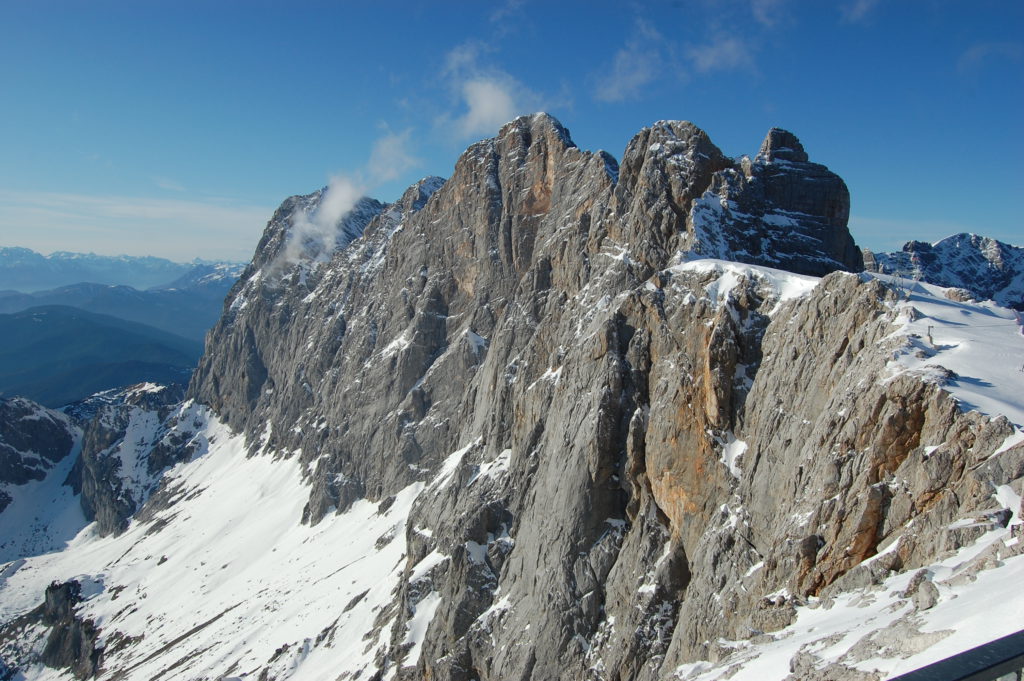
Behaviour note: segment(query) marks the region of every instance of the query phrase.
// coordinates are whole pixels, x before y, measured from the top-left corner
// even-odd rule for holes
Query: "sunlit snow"
[[[92,524],[72,540],[67,551],[36,556],[0,568],[0,613],[5,619],[35,607],[49,582],[76,577],[84,583],[103,583],[103,589],[81,605],[81,615],[95,619],[105,636],[116,630],[139,641],[122,649],[108,643],[105,667],[127,670],[128,678],[192,679],[230,674],[238,676],[269,666],[293,679],[336,679],[341,672],[363,669],[389,639],[389,625],[377,637],[363,638],[374,629],[377,612],[392,600],[392,591],[404,567],[405,531],[391,531],[404,526],[412,503],[424,485],[417,483],[400,492],[386,512],[370,501],[358,501],[346,514],[329,516],[313,528],[299,523],[308,493],[297,461],[265,455],[248,456],[243,437],[235,436],[211,417],[204,430],[211,444],[191,462],[174,467],[166,476],[180,501],[156,515],[156,523],[133,522],[122,536],[99,538]],[[27,675],[34,679],[64,678],[58,671],[38,667]],[[173,641],[173,654],[165,653]]]

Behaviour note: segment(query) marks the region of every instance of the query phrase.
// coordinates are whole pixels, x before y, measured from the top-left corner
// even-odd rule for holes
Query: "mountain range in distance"
[[[192,264],[187,271],[174,279],[161,285],[142,290],[123,283],[111,284],[83,282],[32,292],[0,289],[0,313],[15,313],[35,307],[55,305],[73,307],[95,313],[113,316],[151,326],[157,329],[202,342],[205,333],[219,317],[224,298],[245,266],[229,263]]]
[[[148,381],[167,383],[186,383],[202,351],[201,342],[179,336],[142,324],[66,306],[51,305],[38,307],[12,314],[0,314],[0,397],[23,396],[50,407],[59,407],[111,388]]]
[[[181,263],[153,256],[111,256],[63,251],[45,255],[30,249],[16,246],[12,247],[0,247],[0,290],[12,290],[22,292],[41,291],[84,282],[99,284],[130,286],[139,290],[165,286],[195,271],[197,267],[239,266],[233,263],[213,262],[197,259],[190,263]]]
[[[58,407],[101,391],[144,381],[186,384],[201,353],[204,335],[220,316],[224,298],[245,266],[236,263],[195,261],[186,265],[155,257],[104,256],[63,252],[45,256],[24,248],[0,248],[0,395],[28,397],[50,407]]]

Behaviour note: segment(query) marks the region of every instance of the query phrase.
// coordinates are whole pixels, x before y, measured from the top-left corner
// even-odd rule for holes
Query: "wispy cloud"
[[[342,221],[361,199],[384,183],[397,179],[404,173],[420,164],[420,160],[413,155],[411,142],[413,129],[408,128],[400,132],[390,131],[385,124],[386,133],[375,141],[365,167],[354,172],[336,175],[331,178],[319,202],[313,211],[296,213],[292,218],[292,223],[285,248],[278,260],[277,265],[296,262],[304,258],[322,259],[329,258],[337,246]]]
[[[615,53],[610,66],[595,77],[596,85],[593,95],[596,100],[607,102],[619,102],[636,99],[642,95],[643,89],[659,75],[666,61],[664,37],[646,21],[638,20],[627,43]]]
[[[499,3],[497,7],[492,11],[489,18],[492,23],[499,23],[504,21],[515,15],[522,7],[525,3],[525,0],[504,0],[504,2]]]
[[[750,0],[750,9],[756,21],[766,27],[773,27],[780,23],[783,19],[783,10],[786,0]]]
[[[456,127],[463,137],[481,134],[491,134],[501,125],[514,117],[520,109],[516,101],[514,84],[503,78],[487,77],[477,77],[462,83],[462,98],[467,110],[464,115],[456,119]]]
[[[505,71],[487,64],[483,56],[490,48],[478,42],[470,41],[455,48],[446,55],[446,66],[443,74],[457,103],[457,111],[440,116],[436,121],[439,126],[447,129],[457,138],[464,139],[480,135],[493,135],[500,126],[516,116],[542,109],[544,103],[541,97]]]
[[[86,195],[67,193],[0,191],[0,229],[9,245],[26,246],[42,252],[57,250],[90,251],[109,254],[156,255],[178,260],[189,260],[196,257],[228,259],[238,261],[248,260],[272,211],[272,207],[245,205],[236,202]]]
[[[413,129],[408,128],[401,132],[389,132],[375,141],[367,166],[368,174],[372,183],[377,184],[397,179],[405,172],[419,166],[421,161],[412,154],[412,145],[411,141]]]
[[[666,37],[646,21],[638,20],[629,39],[623,47],[616,52],[609,67],[597,77],[593,96],[597,101],[616,102],[635,100],[643,96],[645,89],[653,85],[658,79],[669,78],[683,82],[694,76],[713,72],[754,68],[754,45],[731,33],[710,29],[713,39],[705,43],[682,47]],[[776,20],[768,15],[782,0],[754,0],[752,7],[756,15],[760,11],[765,22]],[[732,5],[730,11],[737,10]]]
[[[850,23],[857,23],[865,20],[868,16],[882,0],[853,0],[840,6],[840,12],[844,21]]]
[[[153,182],[158,188],[170,191],[179,192],[183,192],[187,191],[184,185],[172,179],[161,176],[155,176],[151,178]]]
[[[743,41],[735,37],[727,36],[721,36],[706,44],[693,46],[687,49],[686,54],[695,71],[702,73],[752,67],[754,63],[749,46]]]
[[[311,213],[301,212],[294,215],[284,251],[277,258],[275,266],[296,262],[304,258],[320,259],[329,258],[335,248],[339,232],[339,224],[367,192],[365,187],[352,177],[338,175],[332,178],[315,209]]]
[[[985,62],[996,60],[1020,61],[1024,56],[1024,45],[1017,42],[987,42],[973,45],[962,53],[957,62],[957,71],[963,75],[976,71],[982,68]]]

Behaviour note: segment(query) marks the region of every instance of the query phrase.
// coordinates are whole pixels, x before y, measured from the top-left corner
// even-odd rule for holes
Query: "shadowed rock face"
[[[638,133],[626,148],[615,193],[615,215],[622,231],[610,226],[611,235],[632,245],[643,264],[658,270],[676,252],[770,266],[820,276],[836,270],[859,271],[862,267],[860,254],[846,227],[849,215],[849,194],[843,180],[821,165],[810,162],[798,139],[790,132],[772,128],[753,162],[744,157],[738,163],[724,156],[701,129],[688,122],[663,121]]]
[[[0,399],[0,484],[21,485],[34,480],[42,480],[48,471],[71,452],[75,431],[69,420],[61,414],[23,398]],[[0,488],[0,513],[10,502],[10,497]]]
[[[78,494],[86,519],[97,522],[97,531],[102,535],[121,533],[133,515],[155,489],[164,470],[179,461],[187,459],[191,453],[177,423],[167,422],[172,412],[176,411],[184,395],[183,386],[155,386],[151,384],[142,384],[117,391],[109,391],[71,407],[89,418],[85,421],[82,451],[66,482]]]
[[[0,673],[5,678],[14,678],[19,667],[29,665],[37,660],[47,667],[64,670],[81,680],[95,678],[102,662],[103,646],[99,641],[100,632],[93,621],[81,618],[74,609],[83,600],[79,581],[71,580],[63,583],[54,583],[47,587],[43,601],[39,606],[22,616],[0,626],[0,644],[4,651],[4,660],[0,661]]]

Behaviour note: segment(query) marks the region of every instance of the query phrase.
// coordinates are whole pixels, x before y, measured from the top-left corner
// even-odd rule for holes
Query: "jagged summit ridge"
[[[603,276],[614,276],[618,287],[645,280],[661,269],[696,256],[710,256],[818,275],[837,269],[857,269],[848,254],[858,253],[846,228],[848,194],[842,180],[820,165],[793,160],[778,164],[770,155],[801,148],[794,135],[771,130],[756,163],[737,163],[725,156],[694,123],[662,120],[631,139],[620,166],[607,153],[578,150],[564,126],[548,114],[532,114],[504,124],[497,136],[471,145],[458,160],[449,181],[429,177],[410,188],[396,204],[371,203],[359,216],[362,236],[317,257],[325,263],[314,272],[304,267],[280,275],[280,253],[297,218],[316,213],[324,191],[284,201],[269,224],[251,267],[227,299],[227,314],[214,330],[188,395],[212,407],[229,425],[260,441],[266,424],[299,419],[294,432],[270,434],[271,442],[310,457],[327,443],[310,446],[301,423],[303,410],[326,411],[346,422],[353,420],[337,410],[364,380],[387,386],[354,432],[346,429],[342,451],[377,447],[381,426],[405,411],[430,409],[418,396],[427,392],[422,367],[426,361],[432,374],[463,373],[479,361],[480,344],[470,353],[454,352],[471,338],[490,339],[507,305],[526,286],[540,287],[528,315],[542,316],[549,289],[561,299],[577,296]],[[387,479],[379,494],[415,480],[409,467],[355,460],[338,453],[330,468],[345,467],[343,488],[314,486],[310,519],[317,520],[322,509],[341,508],[366,492],[365,479]],[[400,434],[391,445],[412,457],[458,447],[439,430],[429,448]],[[289,347],[301,337],[315,350],[297,359]],[[348,291],[343,299],[321,310],[336,289]],[[450,383],[444,392],[458,393],[462,379]],[[311,327],[301,320],[331,319]],[[609,272],[610,256],[623,266]]]
[[[801,163],[809,163],[809,158],[798,138],[791,132],[778,128],[772,128],[768,133],[761,147],[757,157],[765,162],[786,161]]]
[[[850,196],[843,181],[822,165],[811,163],[797,136],[776,127],[769,131],[754,162],[728,159],[693,122],[662,120],[639,132],[627,145],[621,164],[604,151],[583,154],[602,159],[608,183],[572,189],[611,193],[600,199],[605,208],[609,234],[630,250],[634,262],[650,273],[662,267],[672,258],[713,257],[771,266],[820,276],[834,270],[860,271],[862,259],[847,229]],[[496,137],[471,145],[456,164],[454,179],[460,187],[466,173],[458,170],[470,163],[483,164],[502,159],[521,166],[527,149],[577,149],[566,127],[547,113],[519,117],[503,126]],[[327,188],[313,194],[287,199],[277,211],[258,249],[254,263],[279,262],[278,252],[293,239],[280,228],[317,214]],[[357,237],[377,213],[423,207],[426,197],[414,208],[405,198],[389,206],[364,198],[337,228],[339,236],[328,248],[309,247],[302,254],[311,259],[329,259],[331,250],[340,250]],[[496,164],[479,190],[500,190],[500,173]],[[561,153],[544,154],[541,162],[549,166]],[[439,181],[432,181],[430,195],[440,187]]]

